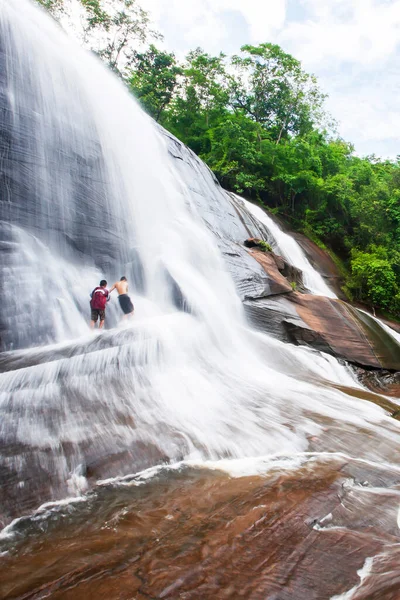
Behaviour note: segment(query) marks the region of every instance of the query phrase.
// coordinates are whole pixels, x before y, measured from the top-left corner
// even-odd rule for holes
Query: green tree
[[[210,142],[210,150],[202,157],[217,175],[223,185],[239,193],[258,194],[268,186],[268,173],[264,167],[262,154],[258,148],[259,125],[240,114],[228,114],[208,130],[208,138]]]
[[[199,47],[188,54],[184,71],[185,83],[185,93],[187,98],[194,98],[196,103],[205,119],[207,127],[209,125],[210,113],[213,111],[223,110],[228,101],[228,93],[226,87],[226,75],[224,62],[225,56],[222,52],[216,57],[211,56],[203,51]]]
[[[224,57],[222,53],[215,58],[198,48],[189,53],[183,66],[183,73],[181,79],[180,92],[171,104],[171,109],[166,123],[168,128],[193,149],[197,154],[202,155],[210,150],[209,130],[224,117],[228,109],[228,92],[226,88],[226,79]]]
[[[231,104],[233,108],[243,110],[245,114],[268,129],[276,143],[289,135],[305,134],[322,121],[322,108],[325,97],[319,90],[315,77],[304,72],[301,67],[301,63],[289,54],[285,53],[278,45],[266,43],[256,46],[246,45],[241,48],[243,56],[232,56],[233,73],[230,77],[230,90]]]
[[[39,5],[40,5],[48,11],[53,17],[59,16],[60,12],[63,11],[64,7],[64,0],[36,0]]]
[[[161,51],[157,49],[154,45],[150,45],[150,49],[145,52],[141,52],[134,51],[132,55],[131,70],[127,77],[128,83],[132,91],[140,101],[149,114],[157,121],[162,120],[163,113],[167,109],[177,90],[179,84],[178,77],[183,74],[182,68],[178,65],[174,54]]]
[[[102,0],[79,0],[87,13],[86,26],[84,30],[84,43],[100,56],[108,65],[111,69],[119,74],[130,68],[135,60],[135,46],[145,43],[149,37],[156,38],[162,36],[150,29],[148,13],[142,9],[136,0],[114,0],[113,4],[108,4]]]
[[[352,278],[349,284],[355,293],[357,298],[369,302],[374,306],[383,308],[394,312],[398,309],[396,297],[399,291],[398,283],[392,262],[385,247],[379,246],[372,246],[369,252],[363,252],[353,249],[351,254],[352,258],[351,262]]]

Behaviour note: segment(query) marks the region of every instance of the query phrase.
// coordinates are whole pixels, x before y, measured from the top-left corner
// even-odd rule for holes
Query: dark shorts
[[[100,321],[104,321],[105,319],[105,309],[95,309],[91,308],[91,320],[95,322],[97,322],[98,318],[100,318]]]
[[[134,307],[130,298],[127,294],[121,294],[123,295],[119,295],[118,299],[119,299],[120,306],[124,314],[129,314],[133,312],[134,311]]]

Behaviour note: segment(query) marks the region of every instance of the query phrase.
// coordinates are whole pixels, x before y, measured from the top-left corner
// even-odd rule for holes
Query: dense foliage
[[[350,297],[398,317],[400,313],[400,160],[380,160],[373,156],[364,158],[356,156],[351,145],[338,137],[324,110],[325,97],[319,89],[316,78],[303,71],[300,62],[276,45],[266,43],[255,47],[247,44],[236,57],[211,56],[199,49],[190,52],[182,65],[173,54],[159,50],[153,45],[143,50],[143,43],[150,37],[158,37],[149,28],[147,14],[139,8],[135,0],[114,0],[115,11],[111,14],[104,0],[78,0],[85,9],[88,33],[98,30],[111,34],[98,52],[113,69],[118,71],[149,113],[197,153],[211,168],[225,187],[260,201],[288,221],[293,228],[303,231],[315,241],[333,251],[342,265],[347,292]],[[63,0],[36,0],[45,5],[59,7]]]

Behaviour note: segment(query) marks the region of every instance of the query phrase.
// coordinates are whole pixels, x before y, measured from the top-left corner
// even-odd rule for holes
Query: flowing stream
[[[243,203],[249,212],[264,225],[265,225],[275,251],[286,259],[289,263],[302,271],[303,275],[303,279],[306,289],[312,294],[325,296],[329,298],[337,298],[336,294],[331,290],[322,277],[310,263],[300,245],[295,239],[283,231],[279,226],[264,210],[248,201],[235,195],[238,200]],[[373,320],[392,338],[398,343],[400,343],[400,334],[389,326],[382,320],[361,309],[356,309]]]
[[[274,245],[278,253],[282,255],[288,262],[302,271],[305,286],[311,293],[333,298],[337,297],[324,281],[321,275],[312,266],[300,246],[295,239],[283,231],[272,218],[268,215],[259,207],[243,199],[248,210],[253,215],[262,223],[266,226],[272,237],[275,243]]]
[[[377,402],[370,402],[350,371],[331,356],[292,346],[249,328],[234,279],[240,261],[251,261],[241,244],[251,230],[257,234],[254,216],[267,226],[283,255],[305,273],[305,284],[312,292],[335,297],[289,236],[280,231],[260,209],[247,204],[240,219],[230,199],[196,157],[155,126],[119,82],[91,55],[76,47],[48,16],[25,0],[0,0],[0,171],[0,280],[2,286],[0,404],[0,481],[2,485],[3,552],[8,574],[2,589],[3,598],[20,597],[47,583],[45,566],[58,543],[60,551],[67,537],[84,538],[91,527],[97,540],[88,553],[102,554],[101,532],[124,515],[139,514],[137,489],[153,508],[166,493],[172,504],[187,497],[202,498],[202,490],[227,502],[237,492],[232,487],[234,478],[258,478],[272,472],[275,486],[277,478],[313,481],[348,468],[346,479],[353,482],[351,501],[366,510],[372,523],[376,516],[370,499],[355,483],[360,463],[371,473],[385,471],[385,477],[371,476],[371,489],[380,494],[380,486],[391,486],[385,522],[396,530],[398,499],[399,425]],[[101,333],[89,331],[89,293],[103,276],[112,283],[123,274],[128,277],[135,304],[135,319],[121,324],[115,297],[107,309],[107,329]],[[121,597],[95,587],[74,592],[54,591],[54,597]],[[151,597],[180,597],[173,591],[178,575]],[[87,562],[77,550],[71,563],[65,558],[58,564],[75,570]],[[143,517],[147,534],[161,514]],[[49,554],[28,564],[41,543]],[[113,564],[128,564],[132,547],[124,558],[106,558]],[[352,567],[349,583],[366,559],[361,551],[361,563]],[[182,597],[223,597],[210,589],[203,594]],[[208,506],[197,506],[206,521]],[[40,578],[29,576],[40,563]],[[65,576],[48,568],[49,577]],[[33,512],[42,502],[57,501]],[[367,549],[378,553],[383,543]],[[351,527],[342,515],[341,527]],[[20,578],[26,589],[14,584]],[[141,470],[148,474],[132,479]]]

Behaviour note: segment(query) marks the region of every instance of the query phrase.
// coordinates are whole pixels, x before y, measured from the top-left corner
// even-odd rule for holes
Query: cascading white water
[[[1,275],[5,292],[3,322],[9,349],[54,343],[38,349],[27,349],[5,355],[0,383],[1,446],[16,448],[16,455],[3,454],[0,466],[16,471],[23,481],[33,469],[51,480],[51,496],[66,492],[62,486],[79,465],[127,452],[125,473],[164,460],[256,456],[277,452],[288,453],[307,450],[309,437],[323,433],[327,423],[341,422],[341,431],[326,435],[326,449],[361,453],[359,442],[353,450],[353,435],[364,441],[363,456],[375,458],[377,450],[367,441],[380,424],[381,456],[391,455],[390,441],[396,439],[398,427],[379,407],[349,396],[329,384],[358,387],[350,373],[333,358],[282,343],[248,329],[240,301],[216,242],[223,242],[225,223],[216,226],[218,212],[230,211],[232,236],[240,243],[247,232],[234,213],[228,197],[217,187],[207,169],[197,165],[197,180],[189,184],[168,153],[166,140],[116,79],[94,57],[75,47],[47,16],[24,0],[0,0],[1,53],[6,68],[0,96],[10,111],[2,129],[7,132],[2,159],[8,178],[2,188],[2,220],[8,223]],[[136,283],[134,322],[94,336],[88,331],[88,294],[102,276],[110,280],[124,274]],[[183,161],[193,179],[194,168],[189,154]],[[110,309],[110,323],[117,325],[118,313],[116,306]],[[314,291],[323,285],[315,279],[305,284]]]
[[[396,331],[390,327],[383,321],[374,316],[367,312],[360,309],[359,310],[359,311],[365,314],[369,317],[373,319],[382,329],[388,333],[391,338],[393,338],[400,346],[400,334]]]
[[[274,239],[277,251],[280,254],[291,264],[299,269],[303,272],[303,278],[305,286],[311,293],[318,295],[323,295],[332,298],[337,297],[324,281],[322,277],[313,267],[308,260],[304,252],[295,239],[283,231],[272,218],[259,207],[249,202],[244,199],[240,199],[245,205],[248,211],[264,224]]]
[[[246,207],[248,211],[266,227],[268,232],[272,238],[272,242],[275,246],[276,251],[280,254],[292,265],[302,270],[304,283],[307,289],[312,293],[316,295],[323,295],[330,298],[338,298],[325,282],[321,275],[310,263],[300,245],[293,237],[282,231],[278,225],[264,210],[241,197],[234,195],[236,199]],[[394,330],[381,320],[358,308],[359,312],[363,313],[372,319],[398,343],[400,344],[400,334]]]

